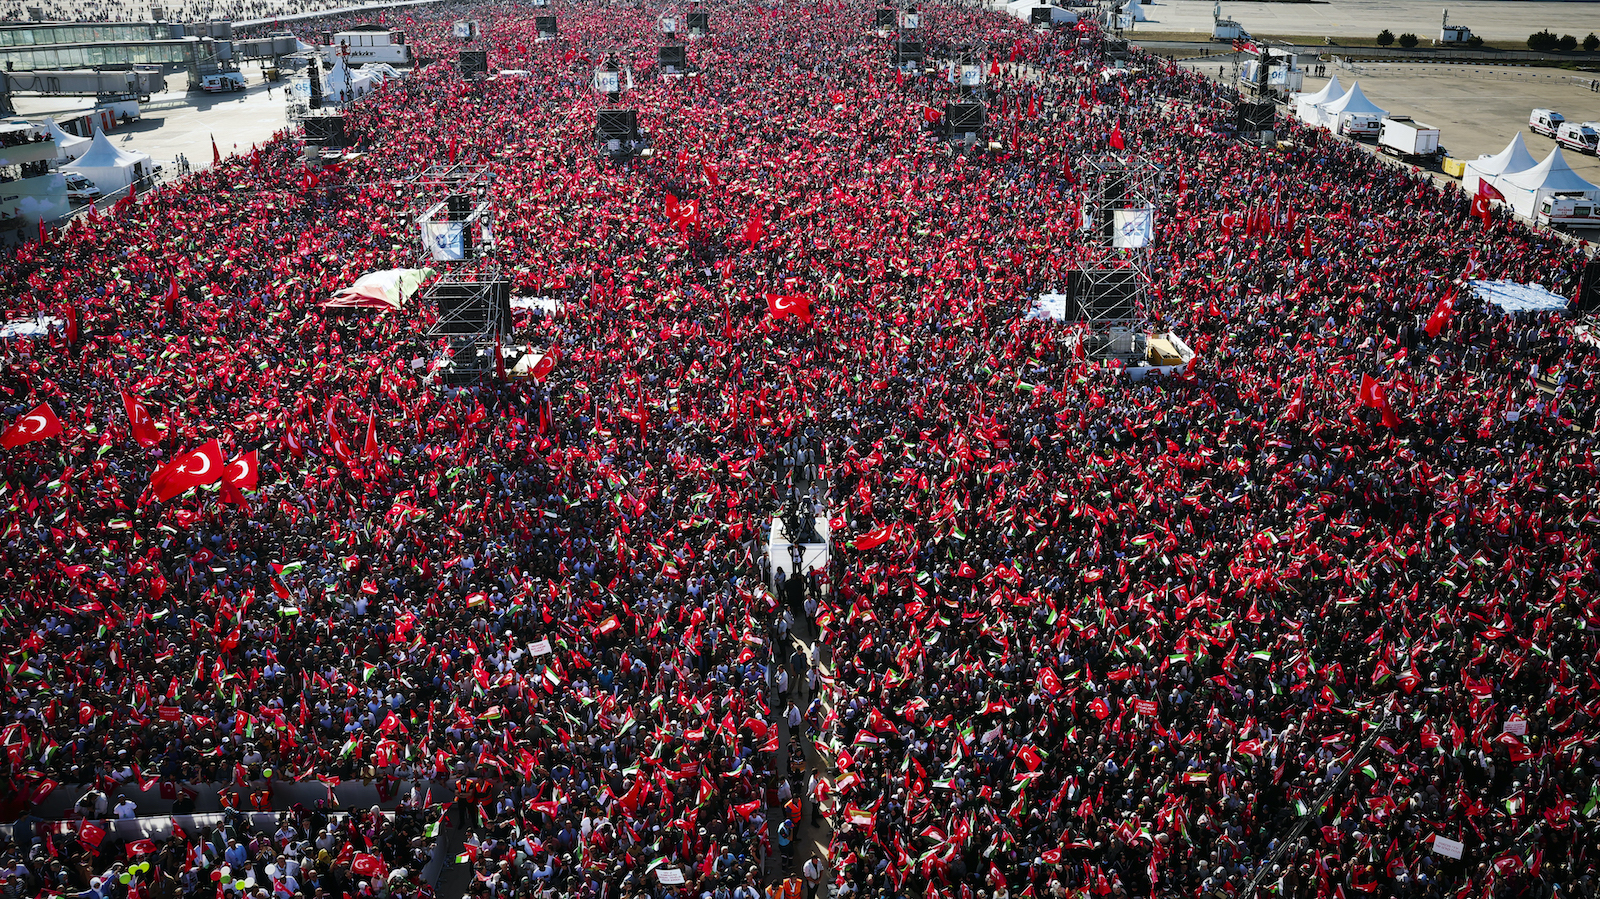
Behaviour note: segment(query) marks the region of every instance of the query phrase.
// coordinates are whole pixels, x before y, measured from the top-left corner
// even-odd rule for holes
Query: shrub
[[[1415,47],[1419,41],[1418,36],[1412,33],[1404,33],[1399,36],[1398,42],[1401,47],[1409,49]]]
[[[1381,46],[1387,47],[1394,42],[1394,35],[1390,30],[1385,29],[1377,36],[1376,42]]]
[[[1559,38],[1547,29],[1530,35],[1527,41],[1527,46],[1531,49],[1537,51],[1549,51],[1554,50]]]
[[[1480,37],[1476,35],[1472,35],[1466,42],[1468,46],[1475,49],[1483,46],[1484,40]]]
[[[1592,32],[1582,41],[1582,46],[1585,51],[1592,52],[1600,48],[1600,37]]]
[[[1557,49],[1564,52],[1570,52],[1576,49],[1578,42],[1575,36],[1570,35],[1563,35],[1559,40],[1557,44]]]

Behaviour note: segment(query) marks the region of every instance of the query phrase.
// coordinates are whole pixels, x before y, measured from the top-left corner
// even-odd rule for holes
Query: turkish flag
[[[1492,208],[1490,204],[1492,200],[1504,201],[1504,195],[1485,180],[1479,180],[1477,192],[1473,197],[1470,214],[1479,218],[1487,225],[1492,217]]]
[[[1287,408],[1285,414],[1285,421],[1297,421],[1304,413],[1306,405],[1304,397],[1304,385],[1303,381],[1297,385],[1295,394]]]
[[[283,443],[295,457],[303,457],[305,450],[304,444],[294,432],[292,427],[286,424],[285,427]]]
[[[375,413],[369,410],[369,420],[362,454],[363,458],[370,459],[376,458],[380,454],[380,449],[376,434]]]
[[[1380,404],[1379,393],[1381,389],[1377,381],[1369,375],[1363,374],[1358,394],[1359,401],[1362,406],[1370,408],[1377,408]]]
[[[1113,123],[1113,128],[1110,134],[1109,141],[1111,147],[1118,150],[1125,150],[1125,142],[1120,127],[1120,123]]]
[[[743,234],[743,239],[753,248],[757,246],[763,234],[762,216],[759,209],[752,209]]]
[[[170,317],[174,315],[177,301],[180,295],[179,289],[175,279],[169,280],[169,288],[162,296],[163,308],[166,316]]]
[[[1063,686],[1059,678],[1051,668],[1047,666],[1040,669],[1037,680],[1039,687],[1046,693],[1053,696],[1062,693]]]
[[[863,535],[855,541],[855,550],[860,551],[868,550],[891,540],[893,536],[891,525],[885,524]]]
[[[334,455],[347,464],[351,463],[355,457],[346,440],[334,425],[329,424],[329,442]]]
[[[144,855],[153,855],[157,851],[157,847],[154,841],[150,839],[140,839],[126,844],[126,851],[129,858],[132,858]]]
[[[166,501],[194,487],[214,483],[223,477],[224,457],[218,441],[214,439],[187,454],[176,459],[156,472],[152,479],[152,485],[159,500]]]
[[[79,832],[79,838],[80,842],[92,849],[97,849],[107,834],[105,829],[92,823],[84,822]]]
[[[554,369],[559,357],[558,348],[553,345],[533,364],[530,373],[535,380],[542,383]]]
[[[258,483],[258,450],[252,450],[229,461],[225,467],[223,477],[226,483],[239,489],[248,490],[254,490]]]
[[[1424,329],[1429,337],[1437,337],[1440,332],[1449,325],[1453,317],[1454,311],[1453,307],[1454,291],[1441,297],[1428,319]]]
[[[63,431],[62,425],[46,403],[40,405],[19,419],[0,436],[0,447],[9,449],[58,435]]]
[[[382,877],[386,874],[382,860],[378,856],[368,853],[356,853],[351,860],[351,870],[358,875],[364,877]]]
[[[135,398],[126,391],[122,391],[122,397],[130,425],[131,434],[138,445],[142,447],[156,446],[161,441],[161,435],[149,414]]]
[[[768,294],[766,298],[769,306],[769,311],[773,317],[781,319],[792,315],[798,317],[804,322],[808,324],[812,322],[811,303],[811,298],[806,296],[799,296]]]

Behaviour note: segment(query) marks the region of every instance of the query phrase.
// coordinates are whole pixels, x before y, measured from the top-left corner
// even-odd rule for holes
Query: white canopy
[[[91,139],[71,135],[62,130],[53,118],[46,118],[43,125],[56,143],[58,150],[58,158],[69,158],[76,159],[88,151],[92,143]]]
[[[62,167],[62,171],[78,172],[91,180],[104,193],[109,194],[128,186],[141,174],[149,173],[152,168],[152,159],[147,154],[121,149],[112,144],[103,131],[97,131],[89,148],[76,162]]]
[[[1332,126],[1343,116],[1355,114],[1369,114],[1381,117],[1386,115],[1387,111],[1379,107],[1366,97],[1357,81],[1351,86],[1350,90],[1338,99],[1321,103],[1318,107],[1324,117],[1324,124]]]
[[[1314,126],[1320,126],[1324,124],[1318,105],[1335,101],[1343,97],[1345,92],[1335,72],[1326,85],[1320,91],[1295,97],[1295,114],[1301,121]]]
[[[1504,150],[1491,156],[1483,156],[1476,160],[1466,163],[1463,176],[1463,187],[1469,195],[1477,195],[1479,181],[1487,180],[1494,187],[1499,177],[1533,168],[1537,164],[1526,149],[1520,130]]]
[[[1505,175],[1496,180],[1495,185],[1505,196],[1506,201],[1517,215],[1532,218],[1545,200],[1553,193],[1580,193],[1593,198],[1598,188],[1573,171],[1565,161],[1560,147],[1555,147],[1545,159],[1534,167]]]

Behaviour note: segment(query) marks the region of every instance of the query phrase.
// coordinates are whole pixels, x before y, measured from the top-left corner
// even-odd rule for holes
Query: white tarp
[[[1479,299],[1493,303],[1507,313],[1524,312],[1557,312],[1567,310],[1568,299],[1536,285],[1497,280],[1471,280],[1468,286]]]
[[[555,315],[562,310],[563,305],[560,300],[548,297],[512,297],[509,304],[513,310],[534,310],[549,315]]]
[[[1353,115],[1362,114],[1373,115],[1380,119],[1387,115],[1387,111],[1379,107],[1366,97],[1358,81],[1353,83],[1349,91],[1338,99],[1321,103],[1317,107],[1323,119],[1321,124],[1337,133],[1343,120]]]
[[[41,315],[31,319],[23,319],[8,321],[0,326],[0,338],[21,337],[39,337],[46,336],[51,329],[60,330],[65,326],[62,319],[55,317]]]
[[[1577,174],[1565,160],[1560,147],[1555,147],[1545,159],[1534,167],[1502,176],[1493,182],[1505,197],[1505,201],[1517,215],[1531,219],[1540,211],[1543,202],[1556,193],[1579,194],[1593,198],[1600,189]]]
[[[1502,152],[1489,156],[1482,156],[1465,164],[1462,183],[1468,196],[1477,195],[1479,182],[1485,180],[1498,188],[1497,178],[1533,168],[1537,163],[1525,147],[1520,130]]]
[[[1152,206],[1133,209],[1121,209],[1113,211],[1113,248],[1138,249],[1148,246],[1153,238],[1153,228],[1154,210]]]
[[[1068,298],[1066,294],[1050,293],[1037,297],[1026,315],[1026,319],[1042,319],[1056,321],[1065,321],[1067,317],[1067,304]]]
[[[148,174],[152,171],[152,160],[149,155],[135,151],[124,150],[113,145],[103,131],[97,131],[90,147],[76,162],[62,167],[62,171],[78,172],[91,180],[106,195],[126,187],[135,180],[136,171]]]
[[[1308,125],[1327,127],[1318,108],[1319,104],[1332,102],[1343,97],[1345,92],[1335,72],[1327,84],[1317,92],[1298,96],[1294,100],[1296,117]]]

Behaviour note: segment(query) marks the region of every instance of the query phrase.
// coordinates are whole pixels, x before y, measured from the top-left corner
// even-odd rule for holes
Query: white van
[[[1548,136],[1555,137],[1560,127],[1565,120],[1560,113],[1550,109],[1534,109],[1530,115],[1529,126],[1534,132]]]
[[[1578,123],[1564,122],[1557,131],[1556,141],[1561,147],[1596,156],[1597,150],[1597,142],[1600,142],[1600,133],[1589,123]]]
[[[1376,137],[1380,131],[1380,117],[1374,114],[1362,113],[1345,113],[1340,116],[1339,127],[1339,134],[1349,137],[1356,138]]]

